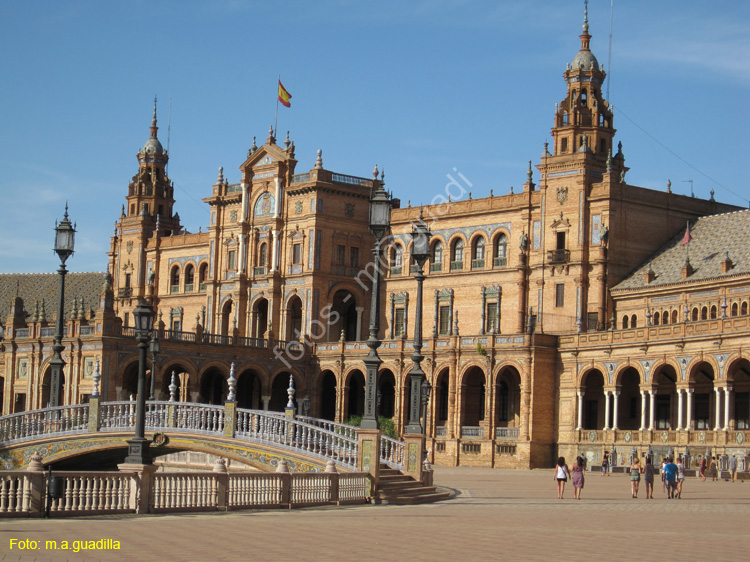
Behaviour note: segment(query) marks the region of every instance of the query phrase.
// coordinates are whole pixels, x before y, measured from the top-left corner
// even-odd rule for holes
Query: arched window
[[[628,328],[629,318],[627,315],[624,315],[622,319],[622,327],[623,329],[627,329]]]
[[[697,307],[695,307],[692,309],[691,320],[693,321],[697,321],[699,317],[699,311]]]
[[[657,326],[660,322],[660,314],[658,311],[654,313],[653,318],[653,325]]]
[[[179,292],[180,278],[180,271],[179,266],[175,266],[171,271],[170,280],[170,293],[175,293]]]
[[[493,259],[493,267],[505,267],[507,264],[507,237],[505,234],[501,234],[496,237],[494,246]]]
[[[707,320],[708,318],[708,308],[705,306],[701,308],[701,320]]]
[[[267,266],[268,256],[268,245],[264,242],[260,244],[258,262],[258,267],[264,268]]]
[[[185,269],[185,289],[184,287],[185,292],[192,292],[194,288],[194,267],[192,264],[188,264]]]
[[[662,324],[669,324],[669,312],[667,311],[663,311],[662,314]]]
[[[459,270],[463,270],[463,261],[464,243],[462,239],[457,239],[453,245],[451,253],[451,265],[450,267],[451,271]]]
[[[748,304],[747,302],[743,302],[741,306],[741,310],[740,314],[743,315],[747,315],[748,313]]]
[[[731,307],[731,316],[737,316],[739,311],[737,303],[733,303]]]
[[[712,305],[710,309],[710,318],[712,319],[716,319],[717,317],[717,309],[716,305]]]
[[[443,245],[441,241],[436,241],[433,246],[430,267],[430,272],[437,272],[442,271],[443,249]]]
[[[399,275],[402,273],[403,265],[403,248],[398,243],[393,247],[391,259],[391,275]]]
[[[472,262],[472,269],[480,269],[485,267],[485,241],[483,237],[480,237],[475,240],[472,255],[473,253]]]
[[[208,268],[208,263],[202,263],[199,267],[199,291],[206,291],[206,283]]]
[[[674,324],[678,322],[678,312],[677,310],[673,310],[671,314],[671,323]]]
[[[637,326],[637,317],[635,314],[631,316],[631,328],[636,328]]]

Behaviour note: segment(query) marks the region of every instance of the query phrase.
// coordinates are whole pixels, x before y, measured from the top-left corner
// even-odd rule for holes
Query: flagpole
[[[279,73],[277,82],[278,80],[276,91],[277,91],[276,102],[275,124],[274,125],[274,138],[277,134],[278,110],[279,100],[279,89],[280,79],[280,75]]]

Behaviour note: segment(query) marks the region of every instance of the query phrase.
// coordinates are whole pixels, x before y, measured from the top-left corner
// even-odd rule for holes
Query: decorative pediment
[[[554,230],[558,231],[561,230],[566,230],[570,229],[570,220],[563,217],[562,211],[559,218],[551,223],[550,227]]]

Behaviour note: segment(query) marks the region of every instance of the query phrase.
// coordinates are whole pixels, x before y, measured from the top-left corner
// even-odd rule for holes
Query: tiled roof
[[[59,274],[0,274],[0,320],[5,321],[17,294],[23,299],[25,312],[29,315],[33,315],[35,308],[35,302],[44,300],[46,317],[47,322],[52,323],[56,317],[59,294]],[[92,273],[67,273],[65,281],[65,296],[64,309],[67,317],[74,308],[74,299],[83,297],[85,310],[98,309],[99,297],[104,281],[104,273],[96,272]]]
[[[613,288],[614,291],[663,286],[673,284],[719,279],[732,275],[750,273],[750,209],[728,213],[702,217],[690,223],[690,233],[692,238],[687,247],[681,244],[686,230],[681,230],[674,238],[625,279]],[[682,279],[682,270],[689,252],[689,260],[694,271],[687,279]],[[722,274],[721,265],[727,255],[734,265],[727,273]],[[645,283],[645,275],[650,265],[655,274],[654,280],[650,283]]]

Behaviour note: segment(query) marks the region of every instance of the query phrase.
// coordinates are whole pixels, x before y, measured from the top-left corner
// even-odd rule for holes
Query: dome
[[[599,65],[598,61],[594,55],[590,50],[580,50],[571,64],[571,70],[589,70],[593,67],[594,70],[599,70]]]
[[[149,155],[158,155],[160,156],[164,154],[164,150],[162,145],[157,137],[152,137],[147,140],[143,147],[142,152]]]

